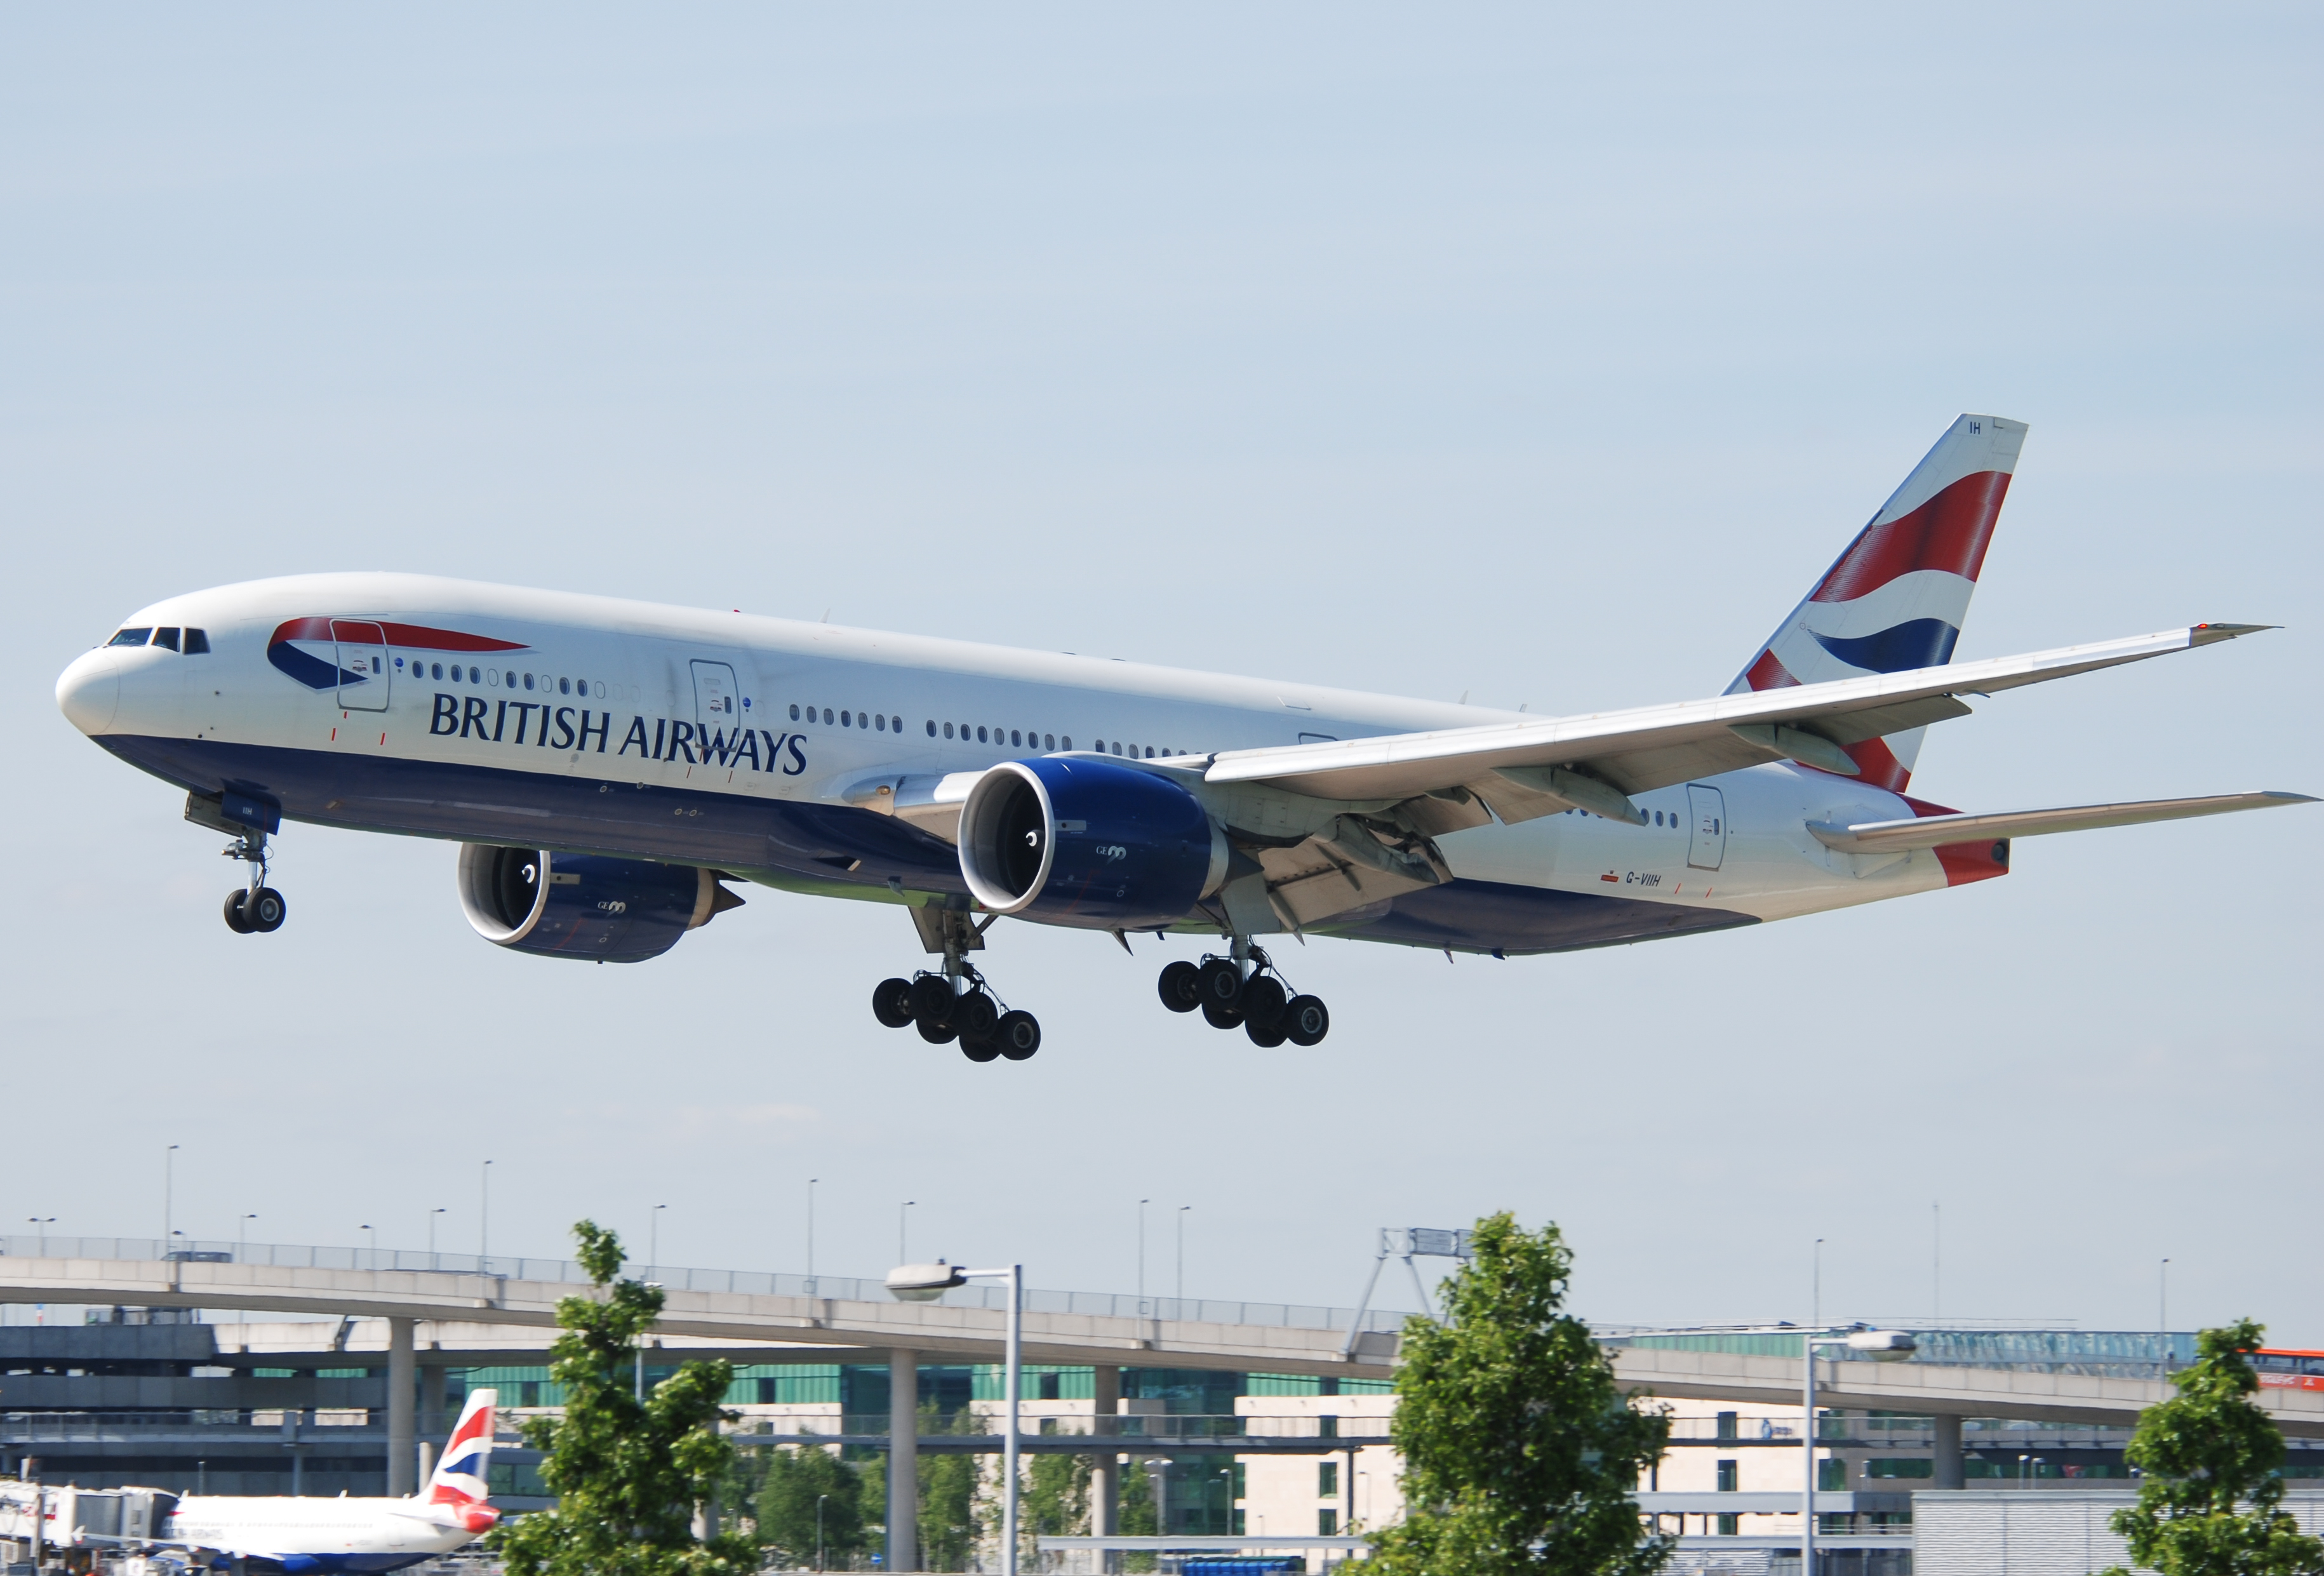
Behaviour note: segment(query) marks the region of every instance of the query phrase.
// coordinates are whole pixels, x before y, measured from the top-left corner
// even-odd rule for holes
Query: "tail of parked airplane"
[[[1966,413],[1942,437],[1728,688],[1729,694],[1945,665],[1950,659],[2026,430],[2025,423]],[[1924,729],[1915,729],[1848,746],[1863,782],[1901,793],[1906,788]]]
[[[497,1396],[496,1389],[485,1388],[472,1391],[421,1498],[427,1505],[441,1507],[447,1519],[473,1533],[484,1532],[497,1521],[499,1513],[489,1506],[486,1470],[493,1439]]]

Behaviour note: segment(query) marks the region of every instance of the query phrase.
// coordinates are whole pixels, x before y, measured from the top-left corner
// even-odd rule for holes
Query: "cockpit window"
[[[205,630],[195,627],[187,627],[184,631],[183,654],[209,654],[210,645]]]
[[[152,642],[154,646],[165,648],[176,651],[180,650],[181,630],[178,627],[162,627],[156,630]]]
[[[107,644],[115,647],[141,647],[146,645],[152,631],[149,627],[125,628],[119,631]]]

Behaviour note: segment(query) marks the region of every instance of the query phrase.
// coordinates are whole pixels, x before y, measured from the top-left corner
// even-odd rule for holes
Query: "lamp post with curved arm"
[[[1005,1279],[1009,1288],[1005,1352],[1006,1430],[1003,1442],[1004,1468],[1001,1576],[1018,1576],[1019,1479],[1020,1445],[1022,1265],[981,1269],[952,1266],[940,1261],[931,1265],[902,1265],[890,1271],[885,1284],[890,1293],[903,1301],[932,1301],[972,1278]]]
[[[1801,1576],[1815,1576],[1815,1495],[1817,1490],[1816,1354],[1818,1347],[1844,1347],[1868,1355],[1877,1361],[1900,1361],[1912,1358],[1917,1343],[1909,1332],[1855,1325],[1834,1330],[1803,1332],[1804,1362],[1803,1432],[1804,1452],[1802,1514]]]

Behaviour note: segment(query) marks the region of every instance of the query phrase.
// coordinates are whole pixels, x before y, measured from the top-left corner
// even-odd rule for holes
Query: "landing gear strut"
[[[1269,1048],[1288,1042],[1305,1047],[1320,1043],[1329,1031],[1329,1011],[1319,997],[1295,994],[1281,978],[1266,951],[1240,941],[1233,943],[1234,957],[1210,956],[1198,964],[1182,960],[1165,966],[1157,985],[1164,1005],[1176,1013],[1200,1010],[1207,1022],[1221,1030],[1240,1027],[1255,1044]]]
[[[942,952],[942,972],[924,971],[909,979],[890,978],[875,987],[872,1006],[880,1023],[891,1028],[916,1028],[921,1037],[933,1045],[956,1042],[970,1061],[1026,1060],[1038,1052],[1041,1030],[1034,1015],[1020,1009],[1005,1009],[982,975],[966,958],[967,952],[982,947],[982,929],[964,909],[918,909],[913,914],[931,951]]]
[[[223,851],[224,857],[248,862],[252,870],[246,886],[229,891],[225,899],[223,912],[226,925],[237,934],[269,934],[280,928],[287,917],[287,905],[280,892],[268,886],[267,834],[263,829],[250,827]]]

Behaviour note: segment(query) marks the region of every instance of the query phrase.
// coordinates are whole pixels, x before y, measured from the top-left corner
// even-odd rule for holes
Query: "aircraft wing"
[[[1330,799],[1399,804],[1430,834],[1484,824],[1484,805],[1506,822],[1581,808],[1616,819],[1643,821],[1628,796],[1784,758],[1853,776],[1857,770],[1841,747],[1969,713],[1959,696],[1989,694],[2212,644],[2272,626],[2209,623],[2153,634],[2028,654],[1615,712],[1221,753],[1204,773],[1212,784],[1251,783]]]
[[[1985,814],[1954,814],[1910,819],[1854,824],[1811,823],[1807,830],[1827,846],[1851,853],[1873,853],[1923,849],[1976,839],[2013,837],[2149,823],[2318,801],[2308,796],[2275,791],[2257,791],[2236,794]]]

